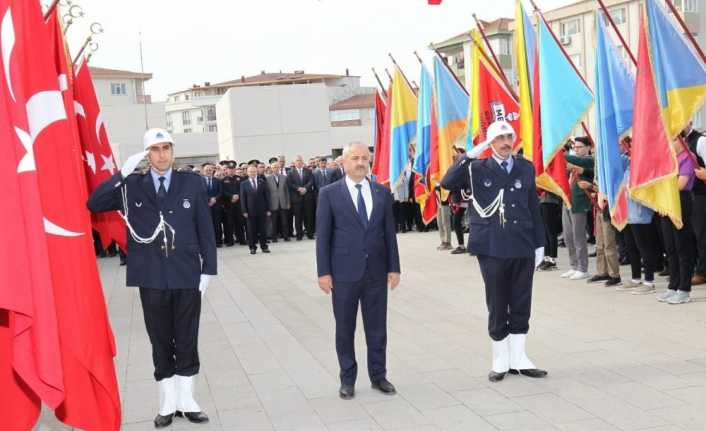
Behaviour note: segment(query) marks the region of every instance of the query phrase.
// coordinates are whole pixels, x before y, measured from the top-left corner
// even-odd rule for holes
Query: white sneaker
[[[575,271],[574,274],[569,277],[570,280],[580,280],[589,278],[589,274],[586,272],[579,271]]]
[[[690,293],[685,291],[678,291],[672,295],[667,301],[668,303],[673,305],[686,303],[690,302]]]
[[[629,291],[633,291],[637,288],[642,286],[641,280],[637,280],[633,279],[631,280],[626,282],[622,285],[616,287],[616,291],[623,292]]]
[[[657,297],[657,300],[660,302],[668,302],[671,297],[677,292],[669,289],[667,291]]]
[[[561,274],[560,277],[563,278],[569,278],[575,274],[573,273],[578,272],[572,269],[571,269],[567,271],[566,272]]]
[[[630,292],[634,295],[641,295],[654,293],[656,291],[655,284],[652,282],[648,282],[644,281],[642,285],[634,289]]]

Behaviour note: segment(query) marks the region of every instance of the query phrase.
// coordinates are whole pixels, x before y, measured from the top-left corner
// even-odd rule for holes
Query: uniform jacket
[[[536,189],[534,168],[530,162],[521,158],[515,158],[512,169],[509,175],[492,157],[482,160],[472,160],[466,157],[458,161],[448,170],[441,183],[443,188],[450,190],[470,188],[469,162],[473,164],[473,193],[480,207],[487,207],[496,197],[500,189],[504,189],[505,225],[501,225],[499,212],[488,218],[481,218],[474,208],[472,202],[469,202],[470,228],[468,247],[469,252],[474,255],[483,255],[501,258],[525,258],[534,257],[536,249],[545,245],[545,234]]]
[[[282,209],[286,210],[290,209],[290,191],[287,182],[287,176],[280,174],[274,174],[266,178],[269,189],[270,197],[270,209],[274,211]]]
[[[389,190],[374,181],[370,183],[373,207],[367,229],[363,225],[358,216],[344,178],[323,188],[319,194],[316,216],[316,246],[317,268],[318,276],[331,275],[334,282],[356,282],[362,279],[367,265],[370,275],[377,279],[386,278],[389,272],[400,272],[400,264],[392,204],[393,200]]]
[[[232,199],[234,195],[240,195],[240,184],[241,180],[240,177],[234,176],[225,176],[220,182],[222,194],[222,202],[225,207],[229,208],[232,206],[239,206],[240,201],[233,203]]]
[[[197,173],[173,171],[165,203],[160,207],[150,172],[143,174],[132,174],[123,180],[120,171],[101,184],[89,197],[88,208],[95,213],[117,210],[124,211],[121,191],[122,187],[126,187],[129,222],[138,235],[144,237],[151,236],[158,224],[160,211],[176,232],[175,237],[167,230],[168,243],[166,248],[161,234],[150,244],[136,243],[128,233],[127,266],[127,285],[147,288],[168,289],[198,289],[201,274],[217,275],[216,244],[210,209],[207,203],[207,194],[205,182]],[[175,244],[172,250],[172,238]]]
[[[313,176],[311,171],[304,166],[301,178],[296,168],[290,169],[287,176],[288,180],[287,182],[290,189],[290,199],[291,203],[301,203],[307,195],[301,195],[297,190],[298,188],[303,187],[307,189],[307,194],[311,193],[314,189]]]
[[[241,191],[240,196],[242,213],[248,213],[248,216],[265,216],[266,212],[270,211],[270,195],[269,188],[266,181],[259,178],[257,178],[257,190],[253,189],[250,178],[241,181]]]

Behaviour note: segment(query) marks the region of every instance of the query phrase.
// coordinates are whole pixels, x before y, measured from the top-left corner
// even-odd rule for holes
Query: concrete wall
[[[102,105],[101,108],[107,133],[113,149],[116,160],[119,164],[132,154],[143,150],[142,140],[145,129],[145,116],[144,105],[131,104],[133,105]],[[147,104],[149,127],[165,127],[164,103]]]
[[[189,133],[185,134],[181,133],[173,133],[172,136],[175,142],[175,157],[180,158],[186,158],[205,157],[214,160],[218,157],[218,147],[217,134],[215,133]]]

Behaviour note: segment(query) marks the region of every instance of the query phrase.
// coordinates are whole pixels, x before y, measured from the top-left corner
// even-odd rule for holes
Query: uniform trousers
[[[217,203],[211,207],[211,212],[214,229],[216,241],[216,244],[223,244],[223,231],[222,227],[223,217],[223,208],[221,204]]]
[[[357,364],[354,347],[354,341],[358,306],[360,302],[367,348],[367,367],[371,382],[376,382],[386,377],[386,344],[387,340],[386,323],[388,294],[386,277],[378,278],[373,277],[366,269],[362,279],[356,282],[346,282],[334,281],[332,293],[333,310],[336,324],[335,336],[337,353],[340,369],[341,384],[353,385],[357,377]]]
[[[478,259],[485,286],[486,301],[489,314],[488,327],[490,337],[496,341],[501,341],[510,334],[526,334],[529,329],[529,321],[531,308],[532,288],[534,269],[534,258],[501,258],[483,255],[478,255]]]
[[[192,376],[198,374],[200,366],[198,351],[198,341],[199,323],[201,308],[201,292],[197,289],[163,289],[141,288],[139,290],[146,328],[152,347],[152,354],[155,371],[154,376],[157,381],[177,375],[184,376]]]
[[[223,226],[224,242],[226,245],[230,245],[234,244],[234,230],[235,226],[234,213],[234,205],[228,204],[223,206]]]
[[[464,228],[463,223],[466,212],[466,207],[458,207],[452,214],[452,223],[454,232],[456,236],[459,248],[464,246]]]

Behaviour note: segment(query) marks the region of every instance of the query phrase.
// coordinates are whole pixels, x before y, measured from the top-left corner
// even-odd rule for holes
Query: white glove
[[[120,171],[123,178],[125,178],[132,173],[139,164],[146,156],[149,153],[146,151],[145,151],[134,154],[127,159],[123,164]]]
[[[478,158],[489,146],[489,142],[485,142],[483,143],[478,145],[474,147],[467,153],[467,157],[474,159]]]
[[[203,298],[211,279],[211,275],[203,274],[202,273],[200,277],[199,290],[201,293],[202,298]]]
[[[540,264],[541,264],[543,260],[545,255],[544,251],[544,247],[540,247],[535,250],[535,269],[537,269]]]

